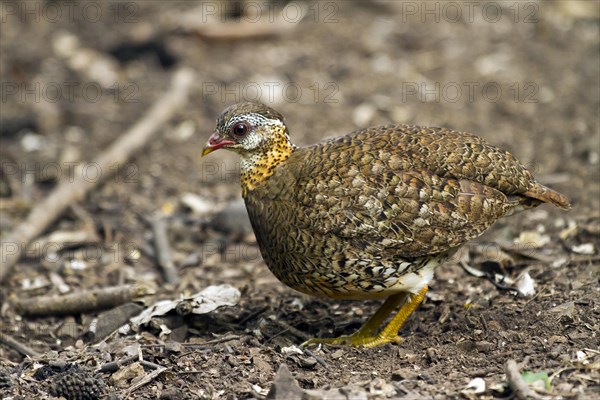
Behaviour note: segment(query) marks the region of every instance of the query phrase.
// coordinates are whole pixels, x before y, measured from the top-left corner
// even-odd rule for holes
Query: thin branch
[[[134,391],[156,379],[159,375],[168,369],[168,368],[160,366],[160,367],[154,370],[132,385],[127,391],[125,397],[128,398]]]
[[[123,285],[125,286],[109,287],[100,289],[88,290],[61,296],[42,296],[30,299],[18,300],[14,301],[14,305],[17,311],[23,315],[43,315],[41,316],[56,315],[75,314],[88,312],[115,307],[130,302],[150,293],[149,288],[139,285]]]
[[[77,173],[71,180],[64,180],[42,201],[31,211],[27,219],[20,224],[1,244],[0,271],[0,283],[8,276],[20,258],[26,246],[41,233],[72,204],[81,201],[89,191],[96,187],[101,180],[106,179],[116,169],[110,167],[122,164],[148,143],[150,139],[185,103],[194,78],[194,73],[185,67],[174,74],[170,90],[159,98],[145,116],[95,159],[92,164],[98,169],[103,172],[102,179],[86,179],[83,173]]]
[[[157,255],[157,261],[162,270],[167,283],[175,285],[179,282],[178,272],[171,255],[171,247],[168,239],[166,218],[162,217],[156,217],[150,221],[154,237],[154,243]]]
[[[0,344],[3,344],[15,350],[21,354],[33,358],[41,357],[41,353],[36,351],[6,334],[0,334]]]
[[[521,400],[536,399],[542,398],[529,387],[522,377],[519,368],[517,364],[514,360],[508,360],[505,365],[505,373],[510,387],[515,397]]]

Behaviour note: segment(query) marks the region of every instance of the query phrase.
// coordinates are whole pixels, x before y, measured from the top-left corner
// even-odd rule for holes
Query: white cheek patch
[[[241,115],[237,115],[229,120],[226,126],[227,131],[229,132],[233,126],[239,122],[245,121],[255,128],[255,127],[267,125],[278,126],[284,126],[283,122],[277,119],[269,119],[258,113],[248,113]],[[250,134],[240,141],[239,142],[242,148],[248,150],[256,148],[261,144],[262,138],[259,134]]]
[[[260,145],[262,139],[260,135],[256,134],[251,134],[247,136],[240,142],[240,143],[244,149],[248,150],[256,148]]]

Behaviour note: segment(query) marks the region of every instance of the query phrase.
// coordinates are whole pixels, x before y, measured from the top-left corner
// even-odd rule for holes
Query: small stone
[[[486,341],[475,342],[475,348],[480,352],[486,353],[492,351],[495,347],[495,345],[493,343]]]
[[[482,393],[484,393],[486,389],[486,385],[485,381],[481,378],[475,378],[470,381],[466,387],[466,389],[470,392],[477,394]]]
[[[287,356],[295,354],[302,355],[303,353],[303,351],[297,347],[293,345],[292,346],[286,347],[282,347],[281,349],[281,353]]]
[[[43,136],[30,132],[25,134],[21,140],[21,145],[25,152],[31,152],[41,150],[45,145],[46,147],[46,142]]]
[[[175,127],[171,133],[172,137],[173,137],[179,142],[183,142],[191,138],[195,132],[196,128],[194,121],[190,120],[185,120]]]
[[[535,290],[535,283],[531,276],[526,272],[517,280],[515,284],[517,289],[521,295],[527,297],[532,296],[536,293]]]
[[[256,367],[258,373],[262,375],[268,375],[272,373],[273,371],[271,365],[263,359],[259,357],[253,357],[252,360],[253,365]]]
[[[175,387],[168,387],[170,388],[166,388],[160,393],[159,400],[182,400],[187,399],[190,397],[188,395]]]
[[[316,359],[312,357],[297,357],[297,362],[300,367],[306,369],[315,369],[318,363]]]
[[[551,344],[564,343],[568,343],[568,339],[566,337],[557,335],[552,335],[548,340],[549,343]]]
[[[576,245],[572,247],[572,251],[578,254],[587,255],[592,255],[595,253],[595,249],[593,244],[591,243],[583,243],[585,244]]]
[[[215,212],[217,209],[216,205],[208,200],[200,196],[193,193],[184,193],[181,198],[181,202],[195,213],[199,215],[203,215]]]
[[[363,126],[369,123],[375,114],[376,110],[374,106],[368,103],[363,103],[354,109],[353,117],[353,121],[355,125],[359,126]]]
[[[435,349],[431,348],[428,348],[426,351],[427,356],[431,362],[436,361],[437,358]]]
[[[236,234],[246,234],[252,232],[252,229],[246,208],[244,202],[240,200],[240,201],[231,202],[225,206],[225,208],[218,212],[212,220],[211,223],[212,228],[217,231],[229,234],[233,233]]]
[[[533,248],[540,248],[550,242],[550,237],[547,235],[543,235],[536,231],[524,231],[520,233],[519,237],[516,242],[525,246]]]
[[[464,341],[457,343],[456,346],[457,347],[462,350],[468,352],[474,351],[476,348],[476,343],[470,340],[464,340]]]
[[[574,302],[566,302],[550,309],[549,312],[550,312],[559,316],[566,316],[571,317],[576,313],[576,309],[575,304]]]
[[[275,379],[265,399],[277,400],[286,399],[298,399],[303,398],[304,392],[285,364],[281,364],[275,377]]]
[[[182,344],[179,342],[171,340],[170,340],[166,342],[165,343],[165,351],[171,353],[181,353],[184,349]]]
[[[344,351],[341,349],[339,349],[332,353],[331,358],[333,359],[337,359],[341,358],[344,354]]]
[[[144,369],[139,362],[135,362],[120,369],[112,375],[111,380],[115,386],[124,388],[128,386],[131,381],[144,375],[145,374]]]
[[[393,372],[391,377],[392,381],[414,380],[418,378],[418,372],[411,369],[405,368],[404,369],[400,369]]]

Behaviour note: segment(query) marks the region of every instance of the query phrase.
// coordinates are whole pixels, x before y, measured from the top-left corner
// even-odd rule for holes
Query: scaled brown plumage
[[[309,343],[327,343],[372,346],[397,340],[398,328],[422,299],[433,276],[433,269],[466,242],[480,235],[498,219],[518,210],[534,207],[545,202],[567,210],[571,205],[566,197],[538,183],[529,171],[510,154],[487,143],[477,136],[448,129],[401,125],[389,125],[364,129],[305,148],[298,148],[291,144],[283,116],[262,104],[240,103],[226,109],[217,121],[217,127],[204,150],[204,155],[221,147],[236,151],[241,157],[243,194],[251,222],[265,262],[279,280],[298,291],[341,299],[389,298],[380,310],[355,335],[333,339],[314,339]],[[376,330],[396,306],[404,302],[403,308],[378,335]]]

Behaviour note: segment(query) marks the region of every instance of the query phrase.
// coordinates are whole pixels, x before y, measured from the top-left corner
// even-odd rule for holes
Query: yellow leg
[[[355,347],[361,347],[369,348],[392,342],[399,342],[398,331],[410,315],[422,301],[429,287],[425,286],[416,294],[409,297],[407,293],[402,293],[390,296],[371,318],[356,332],[349,336],[342,336],[335,338],[315,338],[302,343],[302,347],[313,344],[345,345]],[[377,334],[375,334],[383,322],[396,307],[403,302],[404,303],[398,312],[386,326]]]

